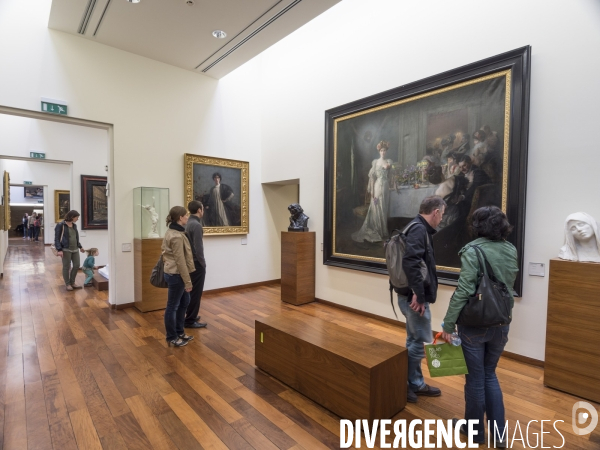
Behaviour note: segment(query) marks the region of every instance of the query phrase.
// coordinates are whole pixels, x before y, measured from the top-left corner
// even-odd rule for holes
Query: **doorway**
[[[56,216],[54,205],[54,197],[58,191],[66,191],[71,193],[71,209],[76,209],[83,215],[81,188],[81,175],[103,176],[107,177],[107,186],[113,186],[112,166],[113,154],[113,130],[111,124],[102,123],[63,116],[56,116],[44,113],[0,106],[0,118],[8,117],[12,120],[24,118],[37,123],[36,127],[43,131],[55,126],[55,131],[40,137],[40,130],[35,130],[23,139],[8,142],[21,144],[21,153],[17,153],[13,145],[0,146],[0,163],[18,160],[28,163],[30,167],[48,163],[67,166],[70,174],[65,178],[68,182],[68,186],[54,186],[50,183],[40,183],[38,177],[16,177],[9,170],[5,170],[11,175],[11,184],[24,190],[24,181],[32,181],[32,186],[42,186],[43,190],[42,216],[44,220],[39,239],[40,245],[50,245],[54,239],[54,227],[62,219]],[[79,224],[81,244],[87,248],[94,247],[101,248],[100,258],[96,258],[96,265],[108,265],[111,282],[109,284],[109,303],[116,304],[116,269],[110,262],[115,255],[114,232],[114,202],[107,187],[108,217],[107,229],[92,229],[86,230]],[[103,137],[102,143],[96,142],[96,150],[91,153],[88,145],[84,143],[66,152],[63,147],[66,142],[64,130],[73,129],[73,134],[80,137],[88,133],[100,133]],[[14,230],[21,224],[24,212],[19,210],[20,205],[14,205],[14,217],[19,217],[17,223],[11,226],[13,233],[0,231],[4,235],[0,239],[0,244],[8,246],[7,237],[15,235]],[[52,152],[46,150],[47,156],[52,155],[52,159],[40,159],[32,157],[45,152],[44,146],[48,145],[49,138],[54,138],[57,143]],[[102,162],[93,164],[99,155],[104,158]],[[0,257],[6,253],[0,250]],[[81,157],[88,150],[87,156]],[[22,150],[25,145],[27,151]]]

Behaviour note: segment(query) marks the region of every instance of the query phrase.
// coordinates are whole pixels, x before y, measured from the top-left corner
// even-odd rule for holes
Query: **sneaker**
[[[73,286],[69,285],[67,285],[66,288],[67,291],[72,291],[74,290]]]
[[[185,333],[181,335],[180,334],[179,338],[186,341],[190,341],[194,339],[194,337],[190,335],[186,335]]]
[[[178,338],[174,340],[168,342],[169,346],[180,347],[186,346],[188,343],[188,341],[180,338]]]
[[[438,388],[433,387],[428,385],[425,385],[425,386],[414,393],[417,395],[419,395],[431,397],[436,397],[441,395],[441,390]]]
[[[85,282],[84,287],[93,287],[93,283],[89,282],[91,283],[86,283]]]
[[[83,287],[79,285],[78,285],[75,283],[74,283],[71,285],[73,289],[80,289]]]
[[[191,324],[184,324],[184,327],[187,328],[205,328],[207,325],[207,323],[203,322],[198,322],[198,321]]]
[[[461,425],[460,429],[460,433],[468,439],[468,432],[464,425]],[[483,444],[485,443],[485,439],[480,441],[475,441],[477,440],[473,439],[473,442],[478,445]],[[452,419],[453,427],[455,428],[457,423],[459,419],[455,418]]]
[[[409,387],[408,389],[407,398],[407,402],[412,403],[417,403],[418,398],[414,391],[412,391]]]

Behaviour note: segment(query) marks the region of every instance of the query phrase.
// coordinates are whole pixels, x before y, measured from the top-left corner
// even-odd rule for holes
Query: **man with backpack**
[[[438,283],[432,238],[442,219],[445,210],[446,204],[440,196],[431,196],[424,199],[420,205],[419,214],[406,228],[404,232],[405,251],[402,260],[402,268],[407,280],[408,287],[397,289],[399,307],[406,320],[408,360],[408,391],[407,402],[416,403],[419,395],[432,397],[441,395],[440,389],[430,386],[425,383],[421,369],[421,362],[424,356],[424,343],[429,343],[433,341],[429,304],[435,303]]]

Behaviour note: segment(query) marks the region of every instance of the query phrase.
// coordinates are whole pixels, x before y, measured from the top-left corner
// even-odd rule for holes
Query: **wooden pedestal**
[[[316,232],[282,232],[281,247],[281,300],[295,305],[299,305],[315,301],[315,252]]]
[[[166,308],[167,298],[167,289],[156,288],[150,284],[150,277],[152,270],[161,254],[162,237],[157,239],[134,239],[134,277],[135,307],[142,312],[157,310]]]
[[[544,385],[596,402],[600,402],[600,347],[598,343],[600,324],[600,264],[552,259],[550,263],[546,348],[544,371]]]
[[[92,280],[92,281],[93,286],[99,291],[109,290],[109,281],[101,275],[97,273],[94,273]]]
[[[405,407],[407,394],[407,349],[299,312],[291,311],[255,320],[255,362],[258,367],[344,419],[389,419]]]

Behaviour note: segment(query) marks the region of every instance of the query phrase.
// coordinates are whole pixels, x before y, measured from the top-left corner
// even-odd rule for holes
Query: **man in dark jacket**
[[[191,245],[194,261],[195,271],[190,273],[190,277],[192,282],[192,290],[190,293],[190,302],[187,308],[184,324],[185,328],[203,328],[207,326],[206,322],[201,322],[199,314],[200,304],[204,286],[206,271],[206,264],[204,256],[203,243],[203,228],[201,222],[204,212],[203,204],[199,201],[194,200],[188,203],[188,209],[190,212],[190,216],[186,225],[186,233]]]
[[[429,304],[436,302],[437,292],[437,284],[436,266],[432,241],[433,236],[442,219],[446,205],[443,199],[438,196],[431,196],[424,199],[420,206],[419,215],[412,221],[416,224],[411,226],[406,235],[406,251],[402,261],[403,269],[407,277],[409,287],[403,292],[398,292],[398,299],[399,307],[406,319],[407,342],[406,347],[408,351],[408,402],[415,403],[418,395],[431,396],[439,396],[442,392],[437,388],[426,385],[421,370],[421,361],[424,356],[424,343],[429,343],[433,341]]]

